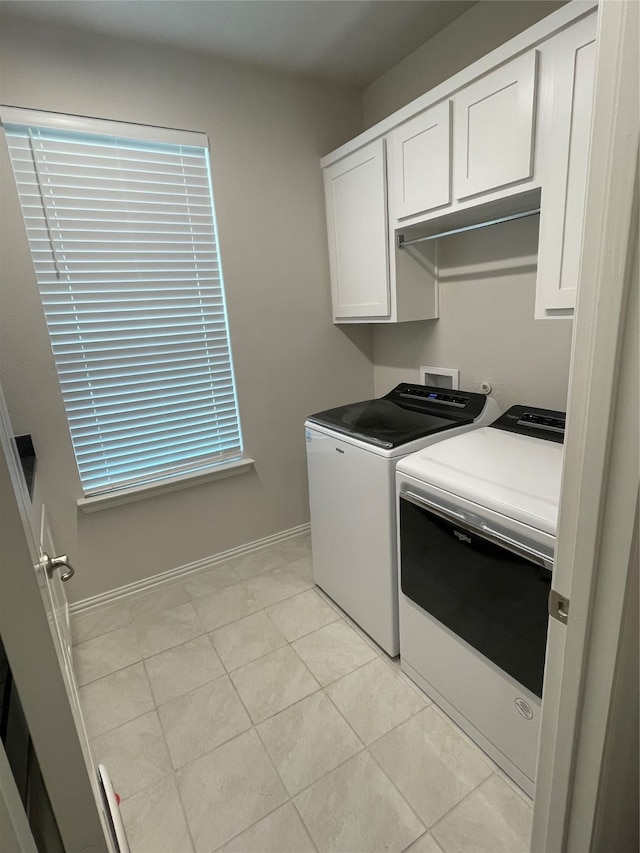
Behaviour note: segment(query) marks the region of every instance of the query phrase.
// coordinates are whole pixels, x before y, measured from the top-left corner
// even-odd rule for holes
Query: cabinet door
[[[553,105],[549,133],[554,145],[545,150],[536,299],[536,318],[568,315],[575,306],[578,285],[591,118],[595,68],[596,40],[596,18],[592,16],[554,39]]]
[[[457,200],[531,178],[533,173],[533,146],[536,85],[537,51],[531,51],[494,71],[461,91],[454,97],[454,191]]]
[[[384,317],[390,314],[389,275],[387,227],[386,172],[384,140],[377,140],[324,170],[331,283],[334,320],[353,318]]]
[[[416,215],[449,204],[451,200],[450,172],[451,102],[447,100],[420,114],[392,132],[388,138],[389,181],[390,187],[390,218],[397,220]]]

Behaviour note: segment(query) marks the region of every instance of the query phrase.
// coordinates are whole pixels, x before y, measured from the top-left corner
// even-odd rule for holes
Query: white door
[[[0,388],[0,505],[0,539],[2,546],[0,569],[0,631],[47,791],[65,849],[74,853],[106,853],[113,849],[106,836],[104,818],[98,803],[97,783],[88,767],[88,745],[81,724],[73,682],[69,669],[69,656],[64,649],[64,625],[58,626],[55,617],[65,610],[64,600],[49,579],[42,561],[38,542],[40,531],[34,531],[29,500],[2,393]],[[68,570],[63,566],[53,572]],[[46,535],[46,523],[41,533]]]
[[[61,662],[72,666],[71,651],[72,646],[68,602],[64,583],[73,577],[73,570],[62,566],[57,570],[43,572],[46,583],[51,616],[60,645],[60,650],[62,658]],[[34,509],[33,519],[37,524],[37,540],[40,560],[44,563],[48,558],[52,558],[58,555],[58,550],[54,542],[52,533],[49,524],[46,504],[37,503],[35,493],[33,497]]]
[[[567,625],[550,618],[531,849],[548,853],[638,850],[638,720],[637,715],[638,667],[637,612],[638,543],[637,538],[639,463],[638,302],[638,153],[640,120],[637,87],[639,64],[639,5],[634,1],[602,0],[599,9],[595,86],[580,271],[581,282],[576,313],[562,493],[553,588],[569,600]]]

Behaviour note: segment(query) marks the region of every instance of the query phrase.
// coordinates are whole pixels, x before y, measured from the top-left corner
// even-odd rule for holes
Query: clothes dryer
[[[493,424],[447,440],[401,459],[397,467],[400,584],[399,605],[401,668],[531,796],[534,787],[548,620],[548,598],[551,584],[563,457],[565,413],[515,405]]]

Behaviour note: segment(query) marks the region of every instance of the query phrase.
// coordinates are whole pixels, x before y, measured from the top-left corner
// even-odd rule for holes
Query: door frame
[[[104,817],[96,802],[97,781],[89,775],[54,641],[55,625],[50,624],[40,587],[43,581],[37,559],[38,551],[29,518],[28,496],[3,395],[0,387],[0,539],[2,546],[0,557],[0,624],[4,646],[51,804],[65,849],[77,853],[111,853]],[[19,827],[21,819],[18,811],[13,816],[15,826]]]
[[[602,798],[604,776],[624,618],[634,604],[629,597],[630,579],[637,557],[637,541],[634,537],[638,502],[638,214],[637,205],[638,155],[638,4],[633,0],[601,0],[599,8],[596,73],[578,302],[576,311],[566,435],[565,459],[553,588],[570,600],[568,625],[550,619],[536,791],[533,815],[532,850],[553,853],[594,850],[600,808],[607,807]]]

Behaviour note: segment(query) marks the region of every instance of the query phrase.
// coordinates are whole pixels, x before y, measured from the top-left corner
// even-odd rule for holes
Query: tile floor
[[[74,653],[82,706],[95,759],[105,764],[122,799],[121,810],[132,853],[309,853],[331,851],[346,853],[524,853],[527,849],[532,804],[472,742],[400,672],[397,661],[391,661],[313,586],[309,536],[288,539],[141,595],[73,617]]]

